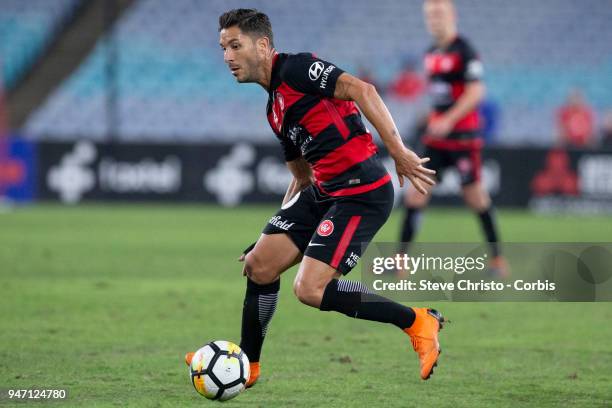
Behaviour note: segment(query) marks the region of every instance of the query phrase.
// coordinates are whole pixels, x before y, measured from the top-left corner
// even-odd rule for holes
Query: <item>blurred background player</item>
[[[422,139],[425,149],[424,157],[431,157],[430,167],[439,173],[447,167],[453,167],[459,172],[464,201],[477,215],[486,239],[490,244],[492,258],[490,264],[490,271],[496,276],[507,277],[508,269],[499,247],[499,236],[490,196],[481,184],[481,150],[483,143],[480,132],[479,104],[483,101],[485,94],[485,86],[482,81],[483,67],[475,51],[466,39],[458,34],[456,12],[452,0],[425,0],[424,5],[424,15],[427,28],[435,42],[428,50],[425,57],[425,69],[428,76],[432,105],[427,128]],[[408,249],[408,244],[413,241],[419,225],[420,213],[430,200],[431,190],[425,196],[408,187],[405,198],[406,212],[404,224],[401,233],[401,240],[404,244],[404,250]]]
[[[595,115],[593,109],[587,102],[583,93],[580,89],[576,88],[568,94],[566,102],[558,109],[556,118],[558,130],[558,144],[561,147],[576,148],[587,148],[595,146]]]
[[[389,85],[387,90],[390,96],[403,100],[412,102],[421,97],[425,90],[425,84],[423,79],[417,70],[417,59],[410,56],[404,58],[401,70],[391,82]]]

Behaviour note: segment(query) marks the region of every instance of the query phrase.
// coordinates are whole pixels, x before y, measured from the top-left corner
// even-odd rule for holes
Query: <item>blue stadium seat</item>
[[[9,88],[15,85],[41,54],[52,39],[54,34],[66,18],[74,11],[80,0],[0,0],[0,75],[5,87]]]
[[[213,140],[273,140],[264,115],[266,95],[257,85],[237,86],[224,65],[218,43],[217,16],[229,8],[245,6],[242,0],[173,0],[171,7],[166,0],[139,0],[120,19],[113,33],[119,44],[117,71],[119,103],[118,137],[124,140],[194,141]],[[612,107],[612,58],[610,54],[612,7],[600,0],[543,0],[536,2],[529,0],[465,0],[458,2],[461,31],[474,42],[486,65],[488,92],[500,105],[503,113],[500,132],[503,144],[549,144],[554,134],[554,112],[573,86],[583,87],[589,101],[599,110]],[[268,13],[273,23],[277,49],[291,52],[312,51],[352,72],[365,65],[383,82],[389,81],[399,70],[404,56],[420,57],[430,41],[424,27],[420,4],[398,0],[323,0],[270,2],[265,0],[252,0],[247,4]],[[83,64],[27,122],[26,132],[36,138],[55,137],[65,138],[88,137],[101,140],[107,136],[106,87],[106,46],[104,38]],[[409,129],[421,108],[389,100],[400,129]]]

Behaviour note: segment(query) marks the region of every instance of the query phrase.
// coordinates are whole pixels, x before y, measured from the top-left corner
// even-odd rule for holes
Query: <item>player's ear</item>
[[[260,37],[256,40],[256,48],[258,52],[259,53],[263,54],[267,54],[268,51],[270,47],[270,41],[268,37],[264,36]]]

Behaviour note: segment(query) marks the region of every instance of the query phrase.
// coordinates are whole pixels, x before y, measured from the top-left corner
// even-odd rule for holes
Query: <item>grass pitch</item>
[[[68,400],[49,404],[56,406],[187,407],[217,404],[198,395],[190,384],[182,354],[215,339],[239,340],[241,307],[245,283],[236,259],[243,248],[254,240],[275,207],[243,207],[229,210],[206,206],[85,206],[72,208],[46,205],[23,208],[0,215],[0,388],[68,388]],[[608,407],[612,406],[612,307],[605,303],[440,303],[433,305],[454,322],[441,332],[443,353],[433,379],[424,383],[418,376],[418,362],[406,336],[392,326],[350,319],[336,313],[323,313],[300,304],[290,291],[295,268],[283,276],[279,307],[269,329],[262,359],[262,377],[258,385],[225,405],[229,406],[290,407]],[[610,241],[611,218],[534,217],[523,212],[499,211],[503,238],[508,241]],[[427,213],[420,241],[480,241],[480,235],[474,217],[466,211],[432,210]],[[396,213],[375,240],[394,241],[399,227],[400,213]]]

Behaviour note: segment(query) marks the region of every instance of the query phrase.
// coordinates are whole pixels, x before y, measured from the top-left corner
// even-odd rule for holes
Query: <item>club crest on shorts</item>
[[[334,225],[332,221],[330,220],[323,220],[325,221],[321,222],[317,229],[317,234],[321,236],[328,236],[332,234],[334,229]]]
[[[472,169],[472,165],[471,161],[467,158],[462,158],[457,161],[457,167],[461,174],[462,173],[469,173]]]

